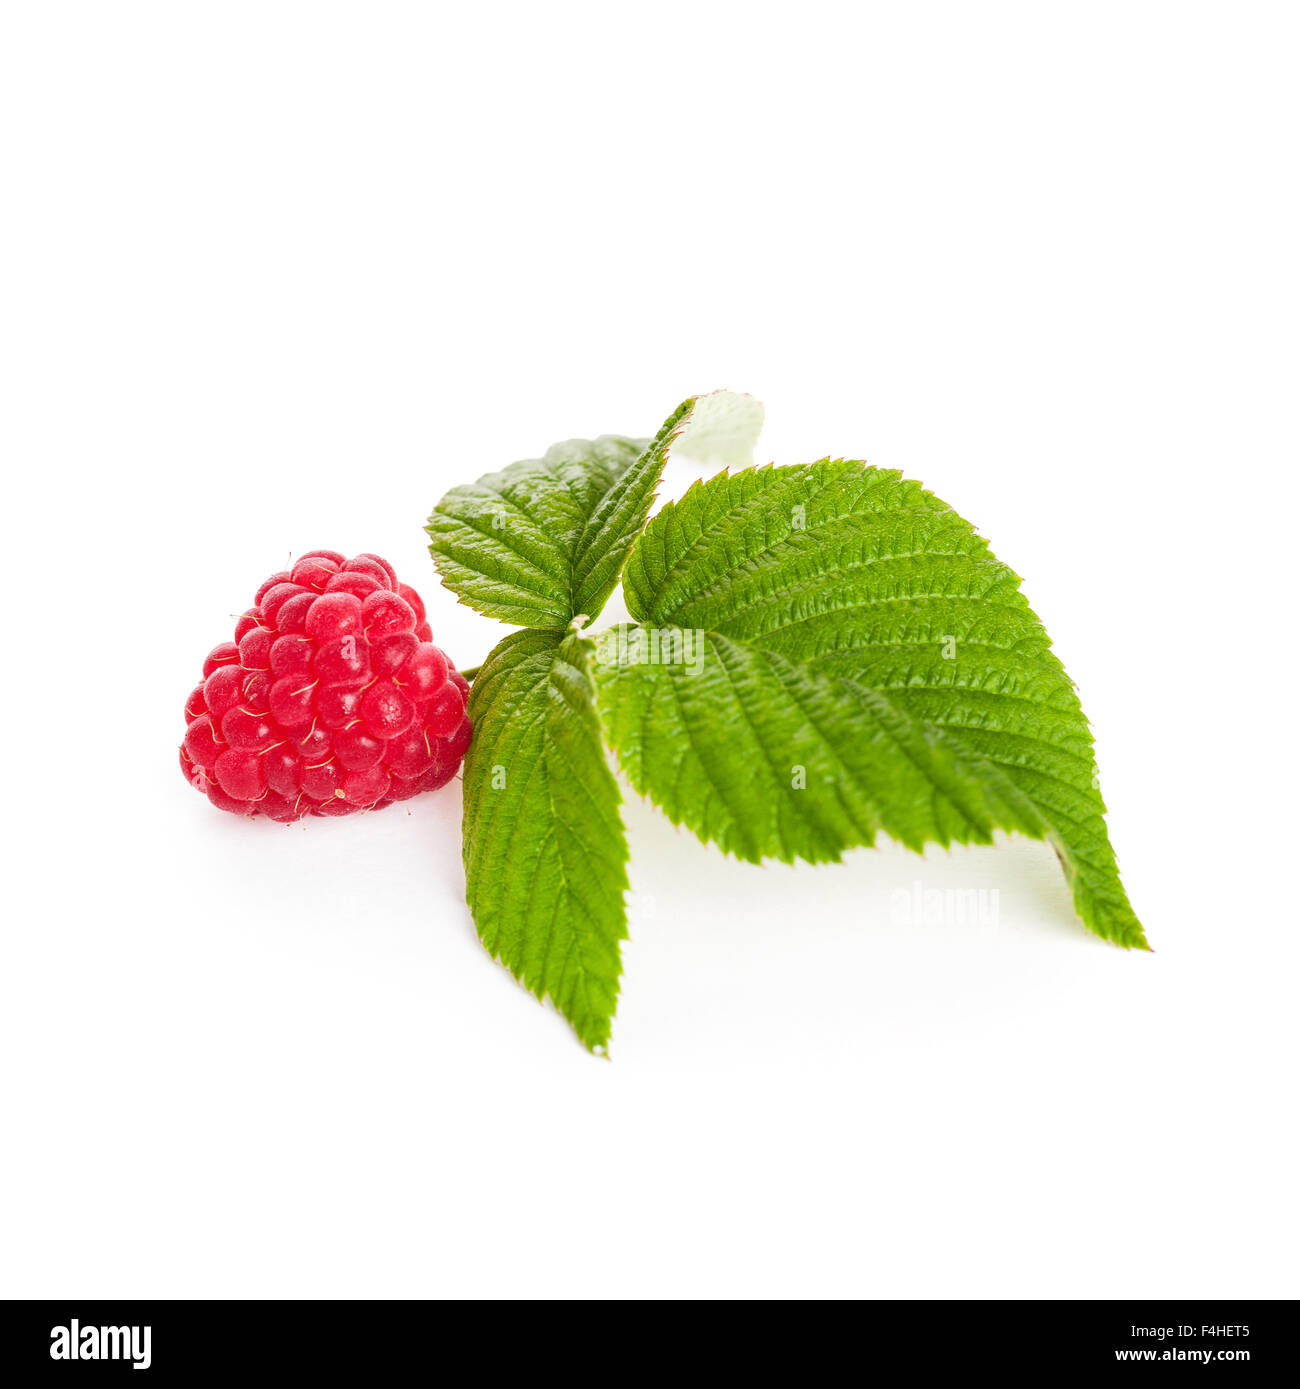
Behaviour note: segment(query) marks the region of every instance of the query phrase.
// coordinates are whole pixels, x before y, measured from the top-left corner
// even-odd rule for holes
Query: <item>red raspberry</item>
[[[187,730],[179,753],[183,774],[219,809],[289,822],[310,814],[333,816],[380,807],[444,785],[458,770],[473,732],[464,710],[470,686],[433,642],[423,603],[381,557],[364,554],[351,559],[323,549],[300,557],[289,571],[273,574],[257,591],[253,606],[237,619],[234,638],[214,648],[203,664],[203,680],[185,702]]]

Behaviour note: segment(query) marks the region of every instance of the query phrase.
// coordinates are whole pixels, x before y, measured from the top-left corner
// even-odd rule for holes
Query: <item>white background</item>
[[[4,519],[4,943],[0,982],[0,1294],[13,1295],[447,1295],[1296,1296],[1295,504],[1298,277],[1296,11],[1266,4],[695,4],[680,5],[10,4],[0,30]],[[1025,843],[919,858],[886,847],[816,871],[726,863],[633,798],[627,807],[635,898],[611,1062],[595,1060],[481,951],[463,904],[458,785],[381,814],[288,827],[221,816],[185,786],[175,762],[184,702],[205,654],[290,551],[379,551],[426,594],[437,639],[469,666],[504,632],[436,586],[420,525],[444,489],[574,434],[651,432],[685,394],[726,386],[755,393],[769,408],[760,461],[855,455],[918,477],[980,526],[1018,572],[1085,697],[1125,878],[1157,953],[1126,955],[1078,927],[1049,849]],[[997,926],[901,926],[890,893],[913,886],[999,889]]]

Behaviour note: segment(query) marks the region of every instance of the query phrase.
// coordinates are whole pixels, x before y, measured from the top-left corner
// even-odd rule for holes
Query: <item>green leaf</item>
[[[646,441],[604,435],[596,440],[573,440],[551,447],[542,459],[522,461],[447,492],[428,521],[430,547],[444,585],[483,614],[513,623],[552,629],[566,629],[573,615],[573,564],[575,552],[593,514],[621,477],[645,454]]]
[[[508,635],[489,655],[472,686],[468,711],[476,729],[465,763],[463,837],[468,902],[484,947],[538,998],[549,996],[590,1050],[607,1048],[621,974],[620,941],[626,937],[627,846],[618,810],[619,790],[606,762],[589,664],[591,642],[573,633],[527,630]]]
[[[683,402],[668,418],[640,458],[612,484],[592,514],[574,550],[572,605],[575,613],[593,618],[600,613],[614,588],[634,542],[644,527],[670,448],[694,410],[696,397]]]
[[[1030,801],[954,742],[900,710],[887,696],[840,677],[822,676],[775,653],[712,633],[624,625],[598,637],[596,671],[606,731],[636,789],[656,800],[672,820],[745,860],[837,861],[847,847],[872,844],[879,830],[919,851],[928,842],[990,842],[996,827],[1042,837],[1050,831]]]
[[[613,590],[633,542],[645,523],[669,448],[695,407],[694,397],[677,408],[652,441],[613,436],[556,444],[541,459],[521,461],[446,493],[428,522],[431,550],[445,586],[483,614],[536,628],[565,629],[576,615],[597,616]]]
[[[1124,892],[1107,834],[1089,730],[1074,688],[1011,570],[995,559],[973,527],[918,484],[859,462],[828,459],[814,464],[721,474],[656,515],[628,560],[624,581],[629,611],[648,626],[706,630],[711,652],[722,637],[798,666],[805,677],[838,680],[886,699],[891,713],[908,716],[930,745],[959,750],[963,774],[982,777],[997,805],[1026,822],[1025,801],[1032,805],[1063,862],[1080,917],[1097,934],[1127,946],[1146,946],[1141,927]],[[660,801],[669,777],[684,776],[670,761],[637,753],[633,744],[629,774]],[[968,832],[954,833],[949,811],[936,804],[925,838],[976,837],[994,821],[974,815]],[[707,722],[686,679],[671,675],[688,720],[708,739]],[[611,721],[621,758],[632,732],[633,708]],[[906,841],[923,819],[903,817],[898,831],[887,827],[888,799],[878,806],[882,827]],[[712,795],[723,796],[718,748],[707,749]],[[788,840],[826,856],[835,834],[821,843],[809,832]],[[869,718],[862,734],[876,751],[880,740]],[[736,804],[743,818],[763,814],[755,804]],[[713,729],[716,741],[735,733],[734,723]],[[935,782],[939,795],[966,789]],[[792,676],[781,666],[779,684],[789,688]],[[732,829],[733,850],[744,834]]]

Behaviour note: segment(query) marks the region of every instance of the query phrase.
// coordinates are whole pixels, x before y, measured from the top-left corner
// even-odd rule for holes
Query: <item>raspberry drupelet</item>
[[[233,640],[215,646],[203,665],[203,680],[185,702],[187,729],[179,755],[185,777],[220,810],[290,822],[309,814],[335,816],[380,807],[444,785],[459,768],[473,732],[465,708],[469,685],[434,644],[421,599],[379,556],[364,554],[348,559],[335,551],[317,550],[301,556],[289,571],[272,575],[257,591],[252,607],[237,620]]]

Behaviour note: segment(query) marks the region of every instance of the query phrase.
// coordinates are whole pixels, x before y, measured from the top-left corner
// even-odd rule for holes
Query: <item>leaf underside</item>
[[[590,642],[576,634],[526,629],[506,637],[489,655],[472,687],[469,709],[476,731],[464,764],[464,855],[469,905],[483,946],[538,998],[549,997],[590,1050],[606,1049],[618,995],[621,940],[626,937],[627,845],[618,809],[620,792],[606,761],[589,666]]]
[[[1063,863],[1081,920],[1100,936],[1126,946],[1147,945],[1121,883],[1105,825],[1089,728],[1072,684],[1010,569],[995,558],[973,527],[917,483],[855,461],[825,460],[814,464],[744,470],[699,484],[652,519],[627,562],[623,583],[629,611],[649,630],[682,629],[681,642],[701,641],[695,670],[682,661],[632,662],[603,636],[597,670],[607,732],[631,781],[679,822],[743,858],[834,858],[851,844],[870,844],[880,829],[916,849],[926,842],[987,842],[996,827],[1049,839]]]

